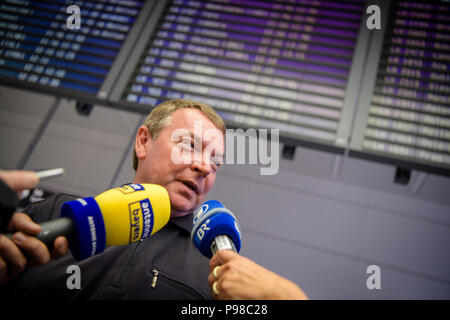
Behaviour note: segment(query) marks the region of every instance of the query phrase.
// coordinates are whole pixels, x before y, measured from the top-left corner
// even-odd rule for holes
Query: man
[[[216,173],[222,162],[224,147],[225,125],[219,116],[207,105],[183,99],[168,100],[155,108],[137,132],[133,154],[133,167],[136,172],[133,183],[151,183],[165,186],[171,201],[171,218],[169,224],[153,236],[137,243],[106,249],[103,253],[80,262],[75,261],[68,251],[67,239],[59,236],[55,241],[51,257],[60,260],[50,262],[50,253],[45,245],[31,236],[39,233],[40,229],[25,213],[15,213],[11,219],[10,230],[15,231],[12,242],[0,233],[0,286],[0,295],[8,298],[27,296],[68,298],[131,299],[210,299],[212,294],[215,299],[307,299],[305,295],[298,286],[249,260],[228,250],[218,252],[209,262],[193,247],[190,237],[192,226],[192,212],[204,201],[216,178]],[[78,197],[60,194],[28,207],[25,211],[35,222],[42,222],[59,217],[59,212],[63,203]],[[81,279],[72,281],[73,265],[78,265]],[[26,268],[31,266],[41,266],[38,268]]]
[[[26,216],[14,214],[11,226],[22,232],[16,232],[12,241],[0,234],[0,256],[7,264],[0,269],[1,282],[6,283],[0,290],[2,295],[9,297],[18,296],[55,296],[59,298],[144,299],[211,299],[211,293],[208,281],[208,260],[199,253],[190,241],[190,233],[192,226],[192,213],[203,201],[214,183],[224,150],[225,125],[220,117],[207,105],[183,99],[168,100],[155,108],[137,132],[133,157],[133,167],[137,171],[132,183],[150,183],[162,185],[167,189],[171,202],[172,215],[168,225],[151,237],[141,242],[106,249],[103,253],[80,262],[75,261],[70,254],[47,264],[49,253],[46,247],[41,243],[35,243],[30,247],[29,242],[35,239],[26,234],[38,234],[37,228],[31,230]],[[64,202],[76,199],[78,197],[60,194],[29,206],[25,211],[35,222],[41,222],[58,217],[60,208]],[[70,278],[73,265],[78,265],[81,279],[77,281]],[[200,136],[197,129],[200,125],[202,132],[216,133]],[[37,268],[25,268],[34,264],[46,264]],[[60,243],[59,254],[68,250]],[[22,222],[29,227],[24,229],[19,228]],[[18,254],[22,262],[17,264]],[[47,259],[42,258],[43,250]],[[22,253],[19,248],[27,253]]]

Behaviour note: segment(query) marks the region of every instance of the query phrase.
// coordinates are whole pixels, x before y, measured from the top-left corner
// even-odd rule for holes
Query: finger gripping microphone
[[[75,259],[79,261],[95,255],[104,251],[106,247],[134,243],[150,236],[166,225],[169,219],[171,209],[169,196],[167,191],[164,187],[153,184],[132,184],[107,190],[95,197],[87,197],[65,202],[60,211],[61,218],[40,224],[43,230],[35,237],[44,242],[50,249],[56,236],[65,235],[69,241],[69,247]]]
[[[194,214],[193,225],[194,223],[193,229],[191,233],[191,237],[196,248],[206,257],[211,258],[218,250],[229,249],[239,253],[241,246],[241,239],[240,228],[236,218],[232,212],[226,208],[217,200],[211,200],[206,202],[197,209]]]

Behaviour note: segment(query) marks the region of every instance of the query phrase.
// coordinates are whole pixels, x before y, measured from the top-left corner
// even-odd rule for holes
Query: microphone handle
[[[40,225],[42,229],[40,233],[35,236],[38,240],[42,241],[48,248],[50,252],[52,251],[54,239],[55,239],[59,236],[65,236],[70,242],[70,238],[74,227],[72,220],[68,217],[63,217],[57,219],[48,221],[41,224]],[[5,235],[11,240],[14,234],[14,233],[6,233]]]
[[[210,247],[212,254],[213,255],[214,255],[220,250],[228,249],[237,252],[236,248],[233,241],[228,235],[224,234],[223,235],[219,235],[215,237],[213,241],[211,243]]]

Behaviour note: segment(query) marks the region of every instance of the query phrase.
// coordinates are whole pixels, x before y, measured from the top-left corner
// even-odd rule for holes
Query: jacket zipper
[[[151,287],[154,289],[156,286],[157,281],[159,273],[159,272],[156,268],[152,269],[153,279],[152,277]]]
[[[173,282],[177,283],[179,285],[189,289],[189,290],[193,292],[197,295],[199,295],[204,299],[208,300],[208,297],[187,285],[179,281],[160,273],[159,269],[153,268],[151,272],[152,272],[153,276],[151,283],[151,288],[154,289],[155,289],[157,284],[158,276],[162,276],[164,278],[168,279]]]

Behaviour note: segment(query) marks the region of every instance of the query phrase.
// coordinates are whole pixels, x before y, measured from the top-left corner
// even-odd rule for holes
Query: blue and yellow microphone
[[[167,190],[163,186],[152,184],[131,184],[108,190],[94,197],[87,197],[65,202],[61,208],[61,218],[40,224],[43,230],[35,237],[44,242],[50,249],[55,238],[62,235],[67,237],[69,241],[69,247],[75,259],[80,260],[88,258],[104,251],[106,247],[133,243],[146,238],[163,228],[169,221],[171,209],[170,200]]]

